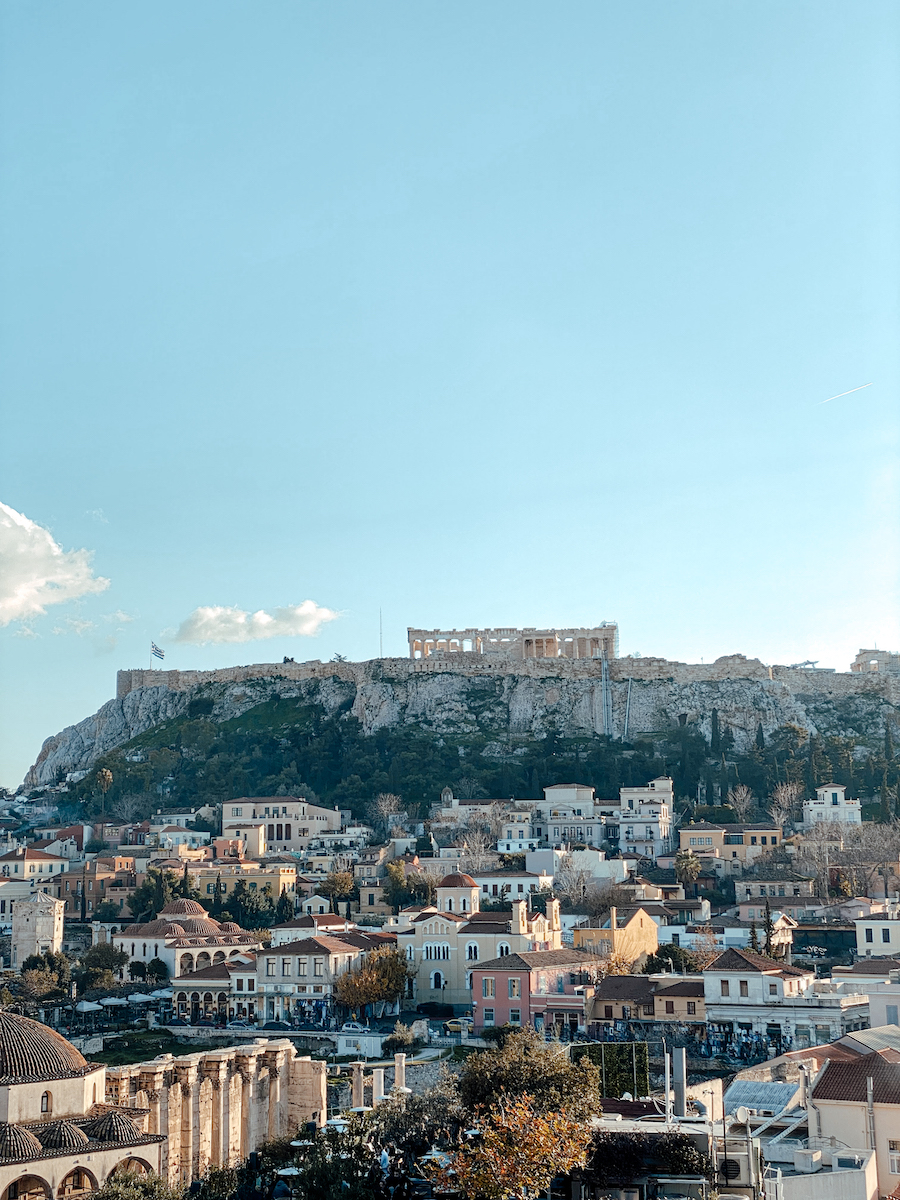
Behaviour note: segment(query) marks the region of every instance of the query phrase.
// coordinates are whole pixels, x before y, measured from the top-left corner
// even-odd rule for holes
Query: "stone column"
[[[238,1070],[241,1077],[240,1147],[240,1159],[245,1160],[254,1148],[253,1140],[252,1117],[255,1097],[253,1093],[252,1080],[255,1072],[254,1065],[254,1058],[248,1055],[239,1055],[237,1059]]]
[[[170,1130],[170,1147],[180,1131],[180,1165],[179,1177],[182,1182],[187,1183],[192,1179],[198,1148],[195,1126],[197,1119],[197,1064],[188,1062],[176,1066],[176,1076],[181,1089],[181,1131]],[[170,1153],[176,1153],[176,1147],[171,1147]]]
[[[363,1061],[356,1061],[349,1064],[352,1071],[351,1096],[352,1100],[352,1107],[356,1108],[364,1106],[364,1078],[363,1074],[365,1065]]]
[[[406,1089],[406,1057],[405,1053],[396,1053],[394,1057],[395,1066],[394,1089]]]
[[[223,1086],[223,1063],[217,1059],[204,1061],[204,1077],[210,1080],[212,1088],[212,1101],[210,1143],[210,1165],[215,1167],[223,1165],[227,1157],[227,1148],[223,1158],[224,1114],[223,1110],[225,1094]]]
[[[146,1093],[149,1110],[149,1115],[147,1133],[154,1135],[163,1132],[160,1126],[160,1106],[161,1090],[163,1085],[162,1072],[142,1072],[140,1079],[140,1089]]]
[[[373,1068],[372,1073],[372,1095],[373,1107],[377,1106],[384,1098],[384,1068]]]

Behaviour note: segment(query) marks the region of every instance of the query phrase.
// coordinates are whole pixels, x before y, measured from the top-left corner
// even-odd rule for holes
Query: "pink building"
[[[481,963],[472,970],[472,1009],[475,1031],[506,1024],[528,1026],[541,1031],[556,1026],[559,1030],[567,1026],[573,1033],[584,1026],[584,996],[593,994],[593,972],[597,957],[587,952],[571,949],[541,951],[512,953]]]

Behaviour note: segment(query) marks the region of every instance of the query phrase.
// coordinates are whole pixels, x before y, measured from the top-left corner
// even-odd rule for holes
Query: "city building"
[[[0,1014],[0,1195],[5,1200],[48,1200],[52,1197],[85,1198],[118,1172],[157,1172],[163,1169],[166,1138],[160,1129],[145,1130],[147,1110],[134,1103],[107,1103],[107,1067],[86,1061],[79,1051],[56,1032],[39,1023],[3,1010]]]
[[[244,798],[227,801],[223,807],[222,832],[224,837],[230,836],[230,830],[238,829],[258,822],[264,824],[266,848],[269,853],[304,850],[311,840],[323,833],[340,830],[342,824],[340,811],[311,804],[301,797],[271,797]]]
[[[28,883],[30,891],[51,891],[54,877],[69,868],[69,862],[65,858],[26,846],[17,848],[13,851],[0,855],[0,878]]]
[[[11,965],[14,970],[20,970],[26,959],[33,955],[43,955],[49,952],[60,953],[63,941],[64,904],[43,891],[34,893],[30,898],[14,901],[12,914]]]
[[[161,959],[172,978],[222,962],[236,959],[249,952],[255,952],[263,946],[257,935],[243,930],[237,924],[229,922],[221,923],[208,916],[205,909],[195,901],[182,898],[171,902],[162,909],[154,921],[128,925],[122,931],[110,934],[114,946],[128,955],[129,960],[146,964],[155,959]]]
[[[894,957],[900,955],[900,912],[894,903],[889,911],[863,916],[855,920],[856,938],[856,952],[859,957]]]
[[[584,989],[592,984],[595,956],[583,951],[568,948],[533,952],[524,951],[512,952],[486,961],[473,968],[471,1000],[475,1032],[494,1026],[511,1025],[529,1026],[540,1032],[568,1030],[572,1036],[584,1026]]]
[[[404,909],[384,928],[396,934],[398,946],[405,954],[416,975],[411,981],[410,995],[420,1002],[441,1002],[468,1009],[472,995],[472,972],[476,964],[514,952],[562,949],[562,936],[558,900],[546,900],[546,913],[528,911],[526,899],[513,899],[511,912],[480,912],[481,892],[475,880],[466,874],[449,874],[438,885],[435,904]]]
[[[869,1013],[867,996],[851,990],[841,982],[816,981],[815,972],[786,964],[749,951],[730,948],[718,957],[703,974],[706,1012],[710,1032],[722,1038],[737,1041],[746,1040],[774,1047],[776,1054],[793,1047],[798,1049],[835,1040],[851,1030],[863,1028],[868,1024]]]
[[[754,861],[782,843],[782,830],[773,823],[735,823],[717,824],[701,821],[688,824],[679,830],[680,849],[691,849],[701,861],[708,860],[718,874],[739,874],[745,871]]]
[[[614,956],[638,967],[642,966],[648,956],[656,952],[659,944],[657,923],[645,908],[639,906],[633,909],[623,910],[620,918],[618,909],[613,905],[606,921],[597,927],[587,923],[576,926],[573,931],[573,948],[587,951],[600,958],[607,959]]]
[[[706,1022],[703,976],[641,975],[609,975],[594,984],[593,994],[586,999],[585,1008],[586,1026],[589,1034],[602,1035],[601,1027],[621,1022],[670,1022],[700,1027]]]
[[[821,822],[854,825],[861,824],[861,807],[859,799],[846,798],[846,786],[830,783],[816,787],[816,798],[803,800],[803,825],[807,828]]]

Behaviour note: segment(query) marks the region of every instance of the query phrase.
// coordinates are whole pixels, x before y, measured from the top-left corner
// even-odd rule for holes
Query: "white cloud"
[[[45,613],[47,605],[56,604],[103,591],[109,586],[110,580],[94,575],[91,566],[92,552],[85,550],[64,551],[48,531],[7,505],[0,503],[0,626]]]
[[[95,628],[94,622],[86,619],[75,618],[70,616],[65,618],[63,625],[55,627],[51,633],[58,635],[73,632],[81,637]]]
[[[240,643],[276,637],[315,636],[323,625],[337,618],[338,613],[305,599],[300,605],[274,609],[271,613],[262,610],[252,613],[234,607],[218,606],[200,606],[182,623],[174,636],[176,642],[200,645],[211,643]]]

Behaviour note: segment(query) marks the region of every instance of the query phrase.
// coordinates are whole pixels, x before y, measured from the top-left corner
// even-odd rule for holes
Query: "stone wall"
[[[175,1058],[167,1053],[151,1061],[107,1070],[107,1102],[140,1110],[144,1132],[167,1134],[160,1172],[172,1185],[181,1185],[204,1174],[211,1167],[236,1165],[264,1141],[294,1133],[303,1123],[314,1120],[321,1124],[326,1120],[326,1064],[298,1056],[289,1039],[259,1040],[254,1043]]]

